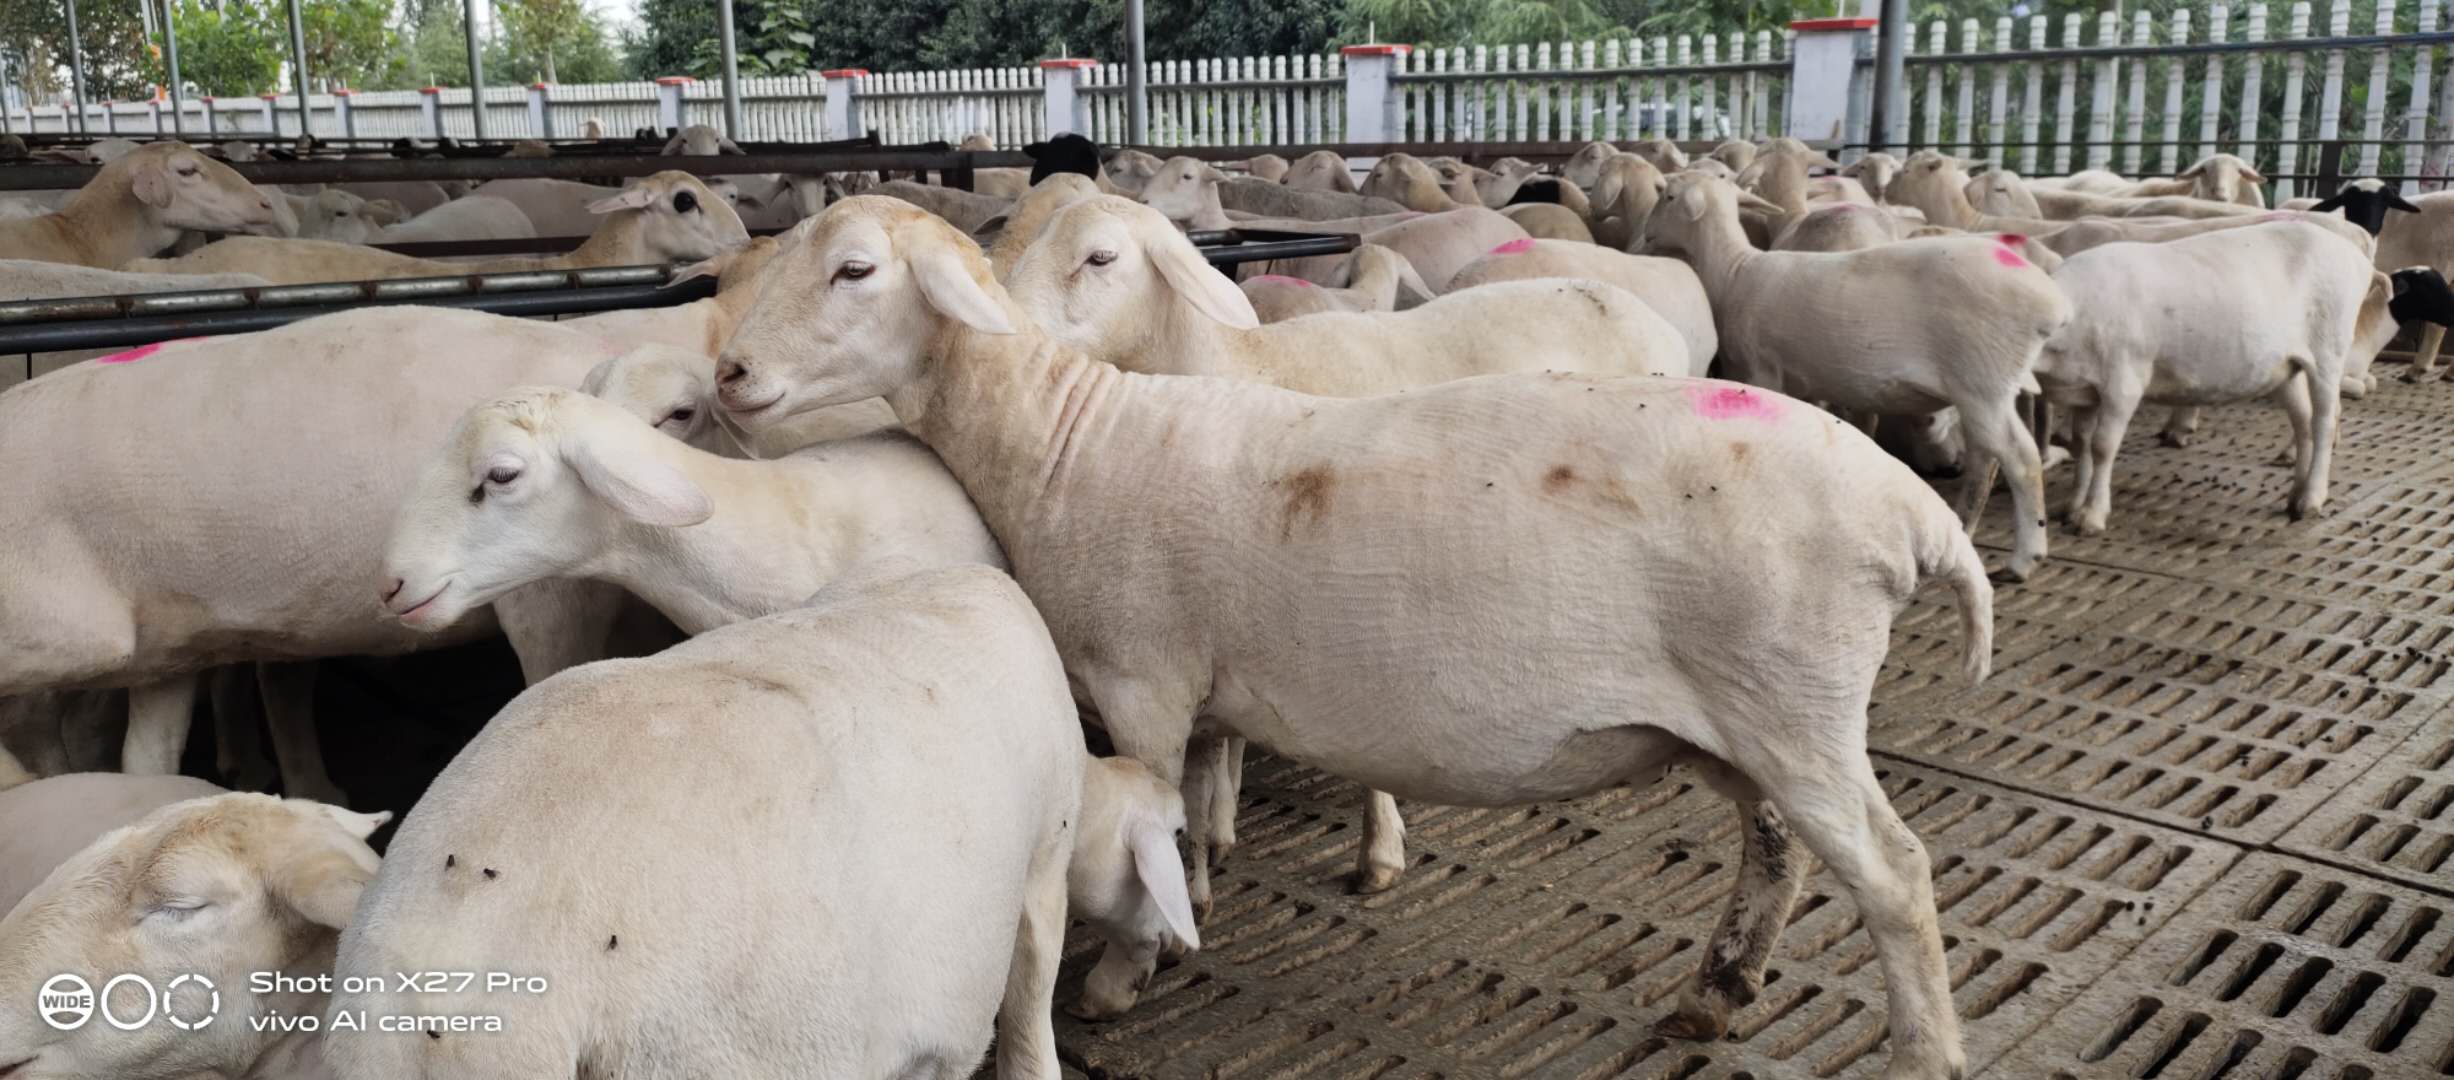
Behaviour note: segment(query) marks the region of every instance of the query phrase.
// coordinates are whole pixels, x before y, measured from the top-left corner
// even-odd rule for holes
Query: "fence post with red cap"
[[[1064,133],[1089,134],[1090,128],[1087,110],[1087,98],[1078,91],[1088,77],[1088,70],[1098,65],[1098,60],[1085,58],[1042,59],[1039,65],[1043,73],[1044,119],[1047,136],[1051,138]]]
[[[1345,61],[1346,87],[1346,122],[1345,141],[1359,143],[1389,142],[1402,129],[1401,98],[1391,91],[1396,62],[1412,52],[1412,46],[1403,44],[1365,44],[1344,47],[1341,51]]]

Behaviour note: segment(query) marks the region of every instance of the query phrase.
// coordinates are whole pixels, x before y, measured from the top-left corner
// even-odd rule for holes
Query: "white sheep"
[[[1598,166],[1600,177],[1592,197],[1591,226],[1595,242],[1615,250],[1628,251],[1641,236],[1643,223],[1657,202],[1665,181],[1663,174],[1647,160],[1623,153],[1609,158]]]
[[[1468,205],[1482,206],[1480,199],[1462,200],[1455,197],[1432,168],[1420,159],[1402,152],[1382,156],[1368,173],[1360,189],[1363,195],[1390,200],[1408,209],[1428,213],[1451,211]]]
[[[1052,174],[1023,194],[1007,213],[990,247],[992,265],[1002,279],[1039,235],[1051,217],[1067,206],[1099,194],[1095,181],[1078,173],[1060,172]]]
[[[1062,666],[1039,616],[1010,578],[982,567],[846,582],[794,610],[715,630],[647,659],[591,665],[540,683],[508,705],[436,780],[399,831],[340,950],[335,972],[379,988],[335,995],[333,1013],[415,1017],[405,1030],[327,1038],[339,1080],[397,1080],[420,1076],[496,1080],[580,1075],[607,1061],[634,1076],[969,1077],[994,1038],[1000,1079],[1057,1080],[1052,1002],[1068,915],[1069,875],[1124,869],[1149,886],[1094,895],[1124,902],[1161,892],[1186,944],[1197,944],[1173,844],[1182,814],[1154,782],[1132,787],[1093,779]],[[389,973],[425,969],[523,972],[549,977],[551,992],[490,1001],[500,1031],[419,1031],[465,1009],[448,997],[402,992]]]
[[[664,171],[590,205],[600,217],[596,231],[576,250],[556,256],[506,256],[460,261],[422,259],[354,245],[312,240],[286,240],[240,237],[223,240],[176,259],[138,259],[125,268],[158,273],[244,272],[283,284],[690,262],[703,260],[747,243],[749,236],[736,213],[693,175]]]
[[[2407,199],[2396,190],[2373,178],[2353,180],[2328,198],[2310,205],[2318,214],[2340,209],[2345,218],[2377,238],[2374,266],[2389,271],[2425,266],[2443,275],[2454,270],[2454,193],[2434,192]],[[2432,321],[2423,329],[2413,362],[2402,378],[2406,381],[2418,381],[2435,375],[2447,327]]]
[[[516,204],[505,199],[471,194],[399,223],[383,228],[365,242],[381,244],[397,243],[526,239],[540,235],[530,219]]]
[[[967,232],[976,232],[992,219],[1007,212],[1013,203],[1013,199],[906,180],[894,180],[879,184],[875,190],[877,194],[904,200],[949,220]]]
[[[44,1080],[128,1080],[140,1077],[311,1077],[319,1037],[270,1021],[320,1015],[328,997],[314,982],[330,974],[336,942],[380,862],[364,839],[391,818],[318,803],[249,794],[228,794],[173,803],[98,838],[62,863],[0,922],[0,987],[26,1003],[53,975],[76,974],[98,992],[119,975],[135,975],[157,988],[160,1016],[128,1033],[96,1017],[70,1031],[58,1030],[23,1005],[0,1011],[0,1073]],[[115,1015],[130,1019],[147,1013],[144,994],[124,983],[109,995]],[[255,979],[277,973],[293,980],[276,987],[260,988]]]
[[[620,188],[550,178],[517,178],[490,181],[477,187],[471,194],[508,200],[520,208],[540,236],[580,236],[589,234],[597,226],[596,216],[587,209],[591,204],[620,193]],[[403,200],[408,209],[416,213],[424,213],[446,204],[447,199],[424,205]]]
[[[1878,204],[1886,202],[1886,191],[1890,182],[1904,168],[1901,160],[1887,153],[1873,152],[1864,155],[1840,169],[1839,175],[1858,180]]]
[[[5,915],[58,867],[106,833],[133,824],[161,807],[185,800],[227,794],[225,790],[202,780],[180,776],[133,776],[116,773],[72,773],[37,779],[26,775],[0,785],[0,915]]]
[[[1992,489],[1990,461],[1999,462],[2012,487],[2016,547],[2006,572],[2024,581],[2046,554],[2041,458],[2016,406],[2019,393],[2036,389],[2030,369],[2044,341],[2070,319],[2072,308],[2048,275],[2015,250],[1989,237],[1941,238],[1840,253],[1752,251],[1738,222],[1738,191],[1718,179],[1673,177],[1647,232],[1689,255],[1712,298],[1722,351],[1745,380],[1860,414],[1922,414],[1954,406],[1973,455],[1963,510],[1973,521]],[[1903,295],[1917,297],[1915,317],[1898,317]]]
[[[1500,213],[1479,206],[1416,216],[1360,233],[1360,241],[1391,249],[1405,257],[1425,283],[1436,292],[1450,292],[1452,278],[1467,265],[1496,248],[1516,242],[1536,243],[1523,228]],[[1248,270],[1301,277],[1328,285],[1344,285],[1340,274],[1349,264],[1344,255],[1327,255],[1244,264]]]
[[[384,558],[383,594],[389,611],[411,627],[445,629],[520,586],[553,577],[584,577],[621,585],[691,633],[780,611],[864,563],[894,554],[927,566],[975,564],[1003,567],[1004,559],[962,489],[924,445],[896,431],[814,446],[775,461],[738,461],[685,445],[616,405],[569,388],[520,388],[468,412],[404,497]]]
[[[272,199],[229,168],[181,142],[165,141],[142,146],[105,166],[58,211],[43,216],[0,220],[0,258],[34,260],[115,269],[172,245],[184,230],[225,231],[274,228],[278,218]]]
[[[1354,194],[1358,190],[1348,163],[1342,156],[1331,150],[1316,150],[1307,153],[1292,163],[1281,182],[1289,189]]]
[[[2069,258],[2054,278],[2081,314],[2050,341],[2036,364],[2036,377],[2051,402],[2077,409],[2072,426],[2079,482],[2070,516],[2082,535],[2102,533],[2109,513],[2112,463],[2133,411],[2144,402],[2200,407],[2268,397],[2283,407],[2292,421],[2298,464],[2288,510],[2295,519],[2319,513],[2326,502],[2341,383],[2358,343],[2360,311],[2377,275],[2361,252],[2312,222],[2282,221],[2153,244],[2111,244]],[[2392,319],[2377,319],[2371,328],[2391,337]]]
[[[1147,180],[1136,198],[1187,230],[1221,230],[1237,228],[1280,229],[1303,232],[1350,232],[1360,234],[1421,216],[1419,212],[1400,209],[1385,200],[1372,200],[1393,207],[1390,213],[1341,218],[1267,217],[1241,211],[1231,214],[1224,207],[1221,191],[1236,180],[1210,165],[1188,156],[1169,159]],[[992,264],[997,265],[998,248],[991,246]]]
[[[1431,300],[1434,295],[1401,254],[1375,244],[1362,244],[1353,254],[1345,288],[1328,288],[1305,279],[1278,275],[1263,275],[1239,283],[1262,323],[1274,323],[1301,316],[1331,311],[1362,312],[1399,310],[1402,295],[1414,305]]]
[[[664,156],[690,155],[695,156],[714,156],[722,154],[740,155],[745,152],[730,139],[709,125],[691,124],[682,127],[673,134],[659,152]]]
[[[1720,348],[1711,300],[1695,270],[1677,259],[1629,254],[1596,246],[1553,240],[1532,240],[1504,243],[1462,268],[1447,282],[1449,292],[1463,292],[1492,283],[1559,278],[1594,280],[1610,284],[1636,296],[1674,327],[1687,345],[1687,374],[1705,374]]]
[[[271,284],[263,278],[245,274],[149,274],[33,260],[0,260],[0,301],[257,287]]]
[[[775,302],[758,308],[723,355],[722,402],[748,425],[880,391],[970,490],[1120,751],[1179,783],[1198,716],[1291,758],[1398,796],[1454,805],[1513,805],[1577,797],[1688,761],[1746,806],[1754,837],[1733,903],[1667,1031],[1718,1038],[1735,1004],[1755,991],[1806,862],[1791,844],[1792,829],[1856,899],[1890,994],[1891,1077],[1937,1080],[1965,1071],[1924,849],[1892,809],[1865,752],[1867,695],[1888,647],[1889,621],[1923,581],[1948,581],[1960,604],[1971,678],[1989,665],[1992,591],[1968,536],[1943,501],[1867,439],[1801,401],[1716,381],[1552,374],[1491,376],[1364,400],[1323,398],[1240,381],[1127,375],[1048,342],[990,275],[977,246],[942,222],[885,200],[855,199],[833,206],[773,269]],[[1142,537],[1084,560],[1086,538]],[[1764,656],[1781,657],[1779,678],[1764,678]]]

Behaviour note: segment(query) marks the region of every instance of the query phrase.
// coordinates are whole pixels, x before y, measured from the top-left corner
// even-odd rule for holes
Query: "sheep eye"
[[[194,176],[198,174],[199,170],[196,166],[190,165],[176,169],[180,176]]]
[[[1118,257],[1117,252],[1103,249],[1092,252],[1086,260],[1090,265],[1103,267],[1114,263]]]
[[[684,191],[675,193],[672,204],[676,212],[687,213],[697,210],[699,205],[695,195],[690,192]]]
[[[195,914],[206,906],[206,901],[193,899],[178,899],[159,902],[147,910],[146,917],[160,917],[174,921],[183,920]]]
[[[507,484],[518,478],[521,470],[507,466],[498,466],[489,470],[486,476],[488,482],[499,486]]]
[[[843,264],[836,273],[836,280],[860,280],[866,278],[875,270],[871,264],[856,261]]]
[[[672,422],[688,423],[695,418],[695,409],[689,408],[675,409],[665,420]]]

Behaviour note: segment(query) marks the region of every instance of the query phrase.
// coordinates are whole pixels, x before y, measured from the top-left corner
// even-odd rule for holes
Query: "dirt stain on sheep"
[[[1577,472],[1570,464],[1558,464],[1545,472],[1540,486],[1545,495],[1564,498],[1581,487],[1590,490],[1592,497],[1607,505],[1631,512],[1641,509],[1640,505],[1618,476],[1606,473],[1598,479],[1589,478]]]
[[[1281,525],[1281,542],[1291,541],[1300,525],[1316,525],[1327,515],[1338,480],[1328,465],[1314,465],[1274,481],[1273,486],[1280,488],[1285,494]]]
[[[1571,466],[1564,464],[1553,467],[1543,478],[1543,489],[1546,493],[1554,495],[1561,494],[1576,483],[1577,475]]]

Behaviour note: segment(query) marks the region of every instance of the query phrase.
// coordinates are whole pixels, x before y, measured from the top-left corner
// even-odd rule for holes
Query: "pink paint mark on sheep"
[[[2025,242],[2025,237],[2016,237],[2005,234],[1999,241],[1993,252],[1994,259],[1998,264],[2008,268],[2025,268],[2031,265],[2019,252],[2013,249],[2012,244]]]
[[[130,363],[148,358],[167,346],[203,340],[203,338],[186,338],[147,344],[122,352],[98,358],[95,362],[105,364]]]
[[[1270,274],[1257,276],[1251,279],[1251,283],[1262,284],[1289,285],[1300,287],[1319,287],[1315,282],[1295,277],[1283,275]]]
[[[1756,419],[1770,421],[1779,419],[1784,409],[1777,399],[1759,390],[1723,384],[1700,384],[1687,388],[1693,408],[1697,416],[1717,420]]]
[[[1501,244],[1491,249],[1490,253],[1497,255],[1512,255],[1524,253],[1533,249],[1534,241],[1531,237],[1512,240]]]

